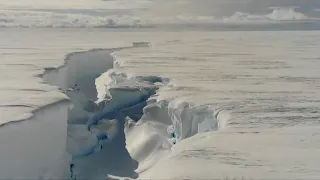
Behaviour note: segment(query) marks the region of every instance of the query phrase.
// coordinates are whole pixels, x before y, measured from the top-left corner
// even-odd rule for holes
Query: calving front
[[[186,99],[180,97],[162,100],[157,100],[159,88],[165,87],[169,79],[157,76],[129,76],[119,68],[119,62],[114,62],[111,52],[122,49],[115,49],[111,50],[96,50],[73,54],[69,56],[64,67],[44,77],[50,82],[61,87],[72,101],[74,106],[69,110],[68,129],[68,152],[70,156],[70,163],[69,170],[71,179],[100,179],[110,176],[137,178],[139,173],[144,172],[161,158],[171,152],[171,147],[184,139],[205,131],[217,130],[219,126],[217,115],[210,106],[189,104]],[[59,82],[59,79],[67,79],[67,82]],[[54,77],[63,77],[58,79]],[[103,73],[102,69],[107,72]]]

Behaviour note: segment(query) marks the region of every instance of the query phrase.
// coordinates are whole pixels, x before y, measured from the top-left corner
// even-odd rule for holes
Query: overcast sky
[[[234,14],[234,12],[246,12],[254,14],[258,14],[270,12],[270,7],[282,7],[295,6],[297,11],[307,14],[309,16],[313,16],[320,17],[320,11],[315,11],[316,9],[320,9],[320,0],[0,0],[0,9],[13,8],[32,8],[39,9],[43,8],[60,9],[123,9],[140,7],[149,7],[148,2],[154,2],[152,10],[160,14],[175,14],[179,13],[188,14],[209,15],[207,16],[216,15],[226,16]]]
[[[309,16],[315,16],[320,17],[320,11],[315,11],[316,9],[320,9],[320,0],[179,0],[175,1],[169,0],[159,0],[157,4],[162,4],[164,13],[166,11],[171,11],[171,13],[177,12],[182,13],[186,13],[188,12],[193,14],[204,15],[229,16],[237,12],[245,12],[253,14],[263,14],[272,11],[269,7],[286,7],[295,6],[297,11],[307,14]],[[155,6],[154,9],[155,10],[160,6]],[[158,11],[161,12],[160,8]]]
[[[118,22],[129,23],[133,23],[137,20],[143,23],[152,24],[185,23],[204,23],[208,24],[217,23],[266,23],[284,21],[310,21],[320,25],[320,0],[0,0],[0,27],[33,26],[58,26],[63,25],[67,27],[80,26],[104,26],[108,19],[110,18]],[[277,6],[280,10],[274,10]],[[55,13],[54,15],[49,13]]]
[[[55,9],[128,9],[132,8],[134,9],[138,7],[144,7],[149,4],[150,0],[0,0],[0,9]]]

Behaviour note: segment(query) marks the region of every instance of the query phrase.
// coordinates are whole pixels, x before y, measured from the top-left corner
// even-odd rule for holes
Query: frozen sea
[[[116,49],[113,55],[119,65],[118,70],[126,73],[130,76],[158,76],[169,78],[169,82],[157,91],[157,101],[165,100],[170,101],[186,102],[195,106],[209,106],[219,113],[216,117],[219,121],[219,128],[183,139],[166,151],[153,150],[153,143],[146,143],[139,147],[134,132],[127,139],[127,149],[133,158],[146,168],[136,170],[141,179],[214,179],[218,178],[257,179],[315,179],[320,177],[320,136],[319,132],[320,128],[320,31],[210,31],[206,30],[166,31],[155,31],[151,29],[132,30],[98,29],[93,28],[81,29],[58,28],[54,29],[41,28],[35,29],[5,28],[0,30],[0,71],[1,75],[0,94],[0,178],[34,178],[63,177],[68,171],[66,154],[68,97],[56,86],[48,84],[42,77],[43,71],[63,66],[67,54],[101,48],[106,49],[128,47],[134,42],[150,42],[151,47]],[[145,130],[145,134],[137,136],[140,140],[153,133]],[[90,62],[91,55],[84,60]]]

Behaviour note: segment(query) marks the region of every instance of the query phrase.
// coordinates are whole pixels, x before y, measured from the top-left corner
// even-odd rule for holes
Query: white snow
[[[1,29],[0,34],[1,62],[0,66],[3,79],[0,89],[2,123],[6,123],[19,116],[65,98],[56,88],[43,83],[42,79],[33,76],[43,72],[43,68],[62,65],[65,54],[96,48],[124,47],[130,45],[134,42],[151,41],[152,47],[125,49],[115,53],[117,69],[104,73],[89,89],[97,88],[98,102],[109,97],[108,89],[118,90],[130,87],[131,91],[140,88],[159,86],[157,93],[148,100],[141,119],[137,124],[131,121],[127,122],[125,130],[128,145],[121,152],[125,157],[118,162],[117,152],[112,147],[100,150],[94,143],[94,154],[76,160],[78,174],[89,172],[83,177],[102,178],[113,171],[103,171],[120,162],[136,164],[127,156],[130,156],[140,164],[135,171],[139,173],[141,179],[176,179],[187,178],[191,179],[226,178],[301,178],[319,178],[318,140],[317,140],[320,100],[318,62],[319,32],[201,32],[114,32],[88,29],[76,31],[67,29],[44,30],[14,29]],[[51,173],[51,169],[67,166],[69,159],[58,161],[64,166],[46,164],[59,157],[65,157],[66,129],[67,109],[63,109],[62,117],[50,116],[64,121],[53,121],[43,116],[38,120],[12,124],[1,128],[1,144],[7,145],[0,149],[0,174],[5,178],[28,177],[32,178],[43,177],[43,167]],[[98,128],[109,135],[117,134],[113,122],[108,123],[106,119],[101,119],[98,124],[92,126],[92,132],[99,134]],[[95,141],[88,140],[89,134],[86,126],[75,125],[73,130],[83,137],[83,145],[90,144]],[[74,85],[74,77],[69,79],[70,84],[58,78],[55,85],[66,84],[66,88]],[[165,85],[149,83],[144,81],[156,81],[156,77],[165,77]],[[80,73],[91,73],[85,68],[87,63],[79,63],[77,68]],[[94,58],[96,54],[89,54],[85,60]],[[56,128],[47,125],[54,122],[58,123]],[[22,140],[12,139],[17,133]],[[132,173],[129,167],[124,177]],[[98,69],[94,64],[90,64],[92,69]],[[69,76],[78,72],[75,68]],[[206,133],[208,125],[212,131]],[[124,98],[118,102],[123,104]],[[10,131],[13,127],[18,131]],[[202,112],[197,115],[192,112]],[[79,62],[86,61],[80,58]]]
[[[313,40],[317,37],[318,32],[257,32],[217,33],[213,37],[185,32],[181,38],[176,33],[170,41],[156,44],[155,42],[149,51],[138,49],[130,49],[116,53],[116,57],[121,63],[121,68],[132,74],[147,75],[164,75],[170,79],[169,86],[159,89],[157,101],[183,98],[180,107],[188,107],[187,101],[197,105],[210,105],[215,108],[213,112],[219,123],[220,130],[209,133],[199,134],[179,142],[173,146],[173,154],[169,153],[157,163],[149,169],[140,174],[140,179],[202,179],[229,178],[245,179],[255,178],[259,179],[268,178],[274,179],[293,178],[315,178],[320,175],[316,169],[319,161],[316,157],[318,152],[317,148],[319,144],[316,139],[312,138],[318,130],[319,76],[317,68],[318,64],[317,48],[320,45]],[[173,117],[182,114],[187,118],[189,114],[178,108]],[[178,123],[180,118],[174,118]]]
[[[247,0],[238,1],[230,0],[196,0],[180,1],[158,0],[68,0],[64,2],[49,0],[0,0],[0,164],[0,179],[68,179],[71,174],[79,179],[137,178],[142,179],[317,179],[320,175],[319,140],[320,98],[319,47],[320,37],[318,31],[283,32],[269,30],[283,30],[320,29],[320,3],[288,0],[277,1]],[[240,29],[270,31],[236,31]],[[236,32],[222,32],[229,29]],[[215,32],[210,30],[223,30]]]
[[[185,140],[173,147],[173,152],[159,162],[145,173],[140,174],[140,179],[236,179],[288,179],[292,178],[301,179],[316,179],[320,176],[317,168],[319,165],[319,158],[317,155],[319,152],[319,144],[318,137],[319,127],[302,126],[293,128],[255,129],[253,130],[247,129],[240,130],[235,129],[223,130],[218,132],[201,134]]]

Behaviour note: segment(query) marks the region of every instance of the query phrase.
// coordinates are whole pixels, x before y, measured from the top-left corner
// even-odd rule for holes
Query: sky
[[[195,11],[200,12],[206,13],[209,15],[215,14],[224,15],[230,15],[237,11],[241,12],[245,12],[255,14],[263,13],[268,12],[270,7],[290,7],[295,6],[299,12],[308,13],[313,13],[313,9],[320,9],[320,0],[187,0],[190,8],[193,7],[195,8]]]
[[[154,12],[158,12],[160,15],[163,11],[163,15],[168,14],[180,13],[197,15],[206,16],[230,16],[237,12],[241,12],[253,14],[266,14],[271,12],[273,7],[295,7],[296,11],[303,13],[309,16],[320,17],[320,0],[178,0],[174,1],[166,0],[159,1],[158,0],[155,6],[151,7]]]
[[[310,15],[312,14],[319,17],[320,11],[315,11],[316,9],[320,10],[320,0],[0,0],[0,9],[13,9],[11,8],[20,9],[70,9],[132,9],[140,7],[150,7],[154,10],[159,9],[159,11],[165,11],[165,9],[160,9],[165,7],[167,12],[172,11],[188,13],[186,12],[204,15],[231,15],[235,12],[245,12],[257,14],[260,13],[267,12],[269,7],[284,7],[295,6],[299,12],[305,13]],[[151,2],[153,2],[151,6]]]
[[[58,27],[62,26],[69,27],[90,27],[105,26],[110,18],[119,24],[132,24],[138,22],[142,24],[193,24],[240,23],[244,24],[261,23],[275,23],[285,21],[306,21],[314,23],[319,23],[320,15],[320,0],[45,0],[0,0],[0,27],[43,27]]]
[[[144,6],[149,1],[147,0],[107,0],[105,1],[101,0],[0,0],[0,9],[133,9]]]

